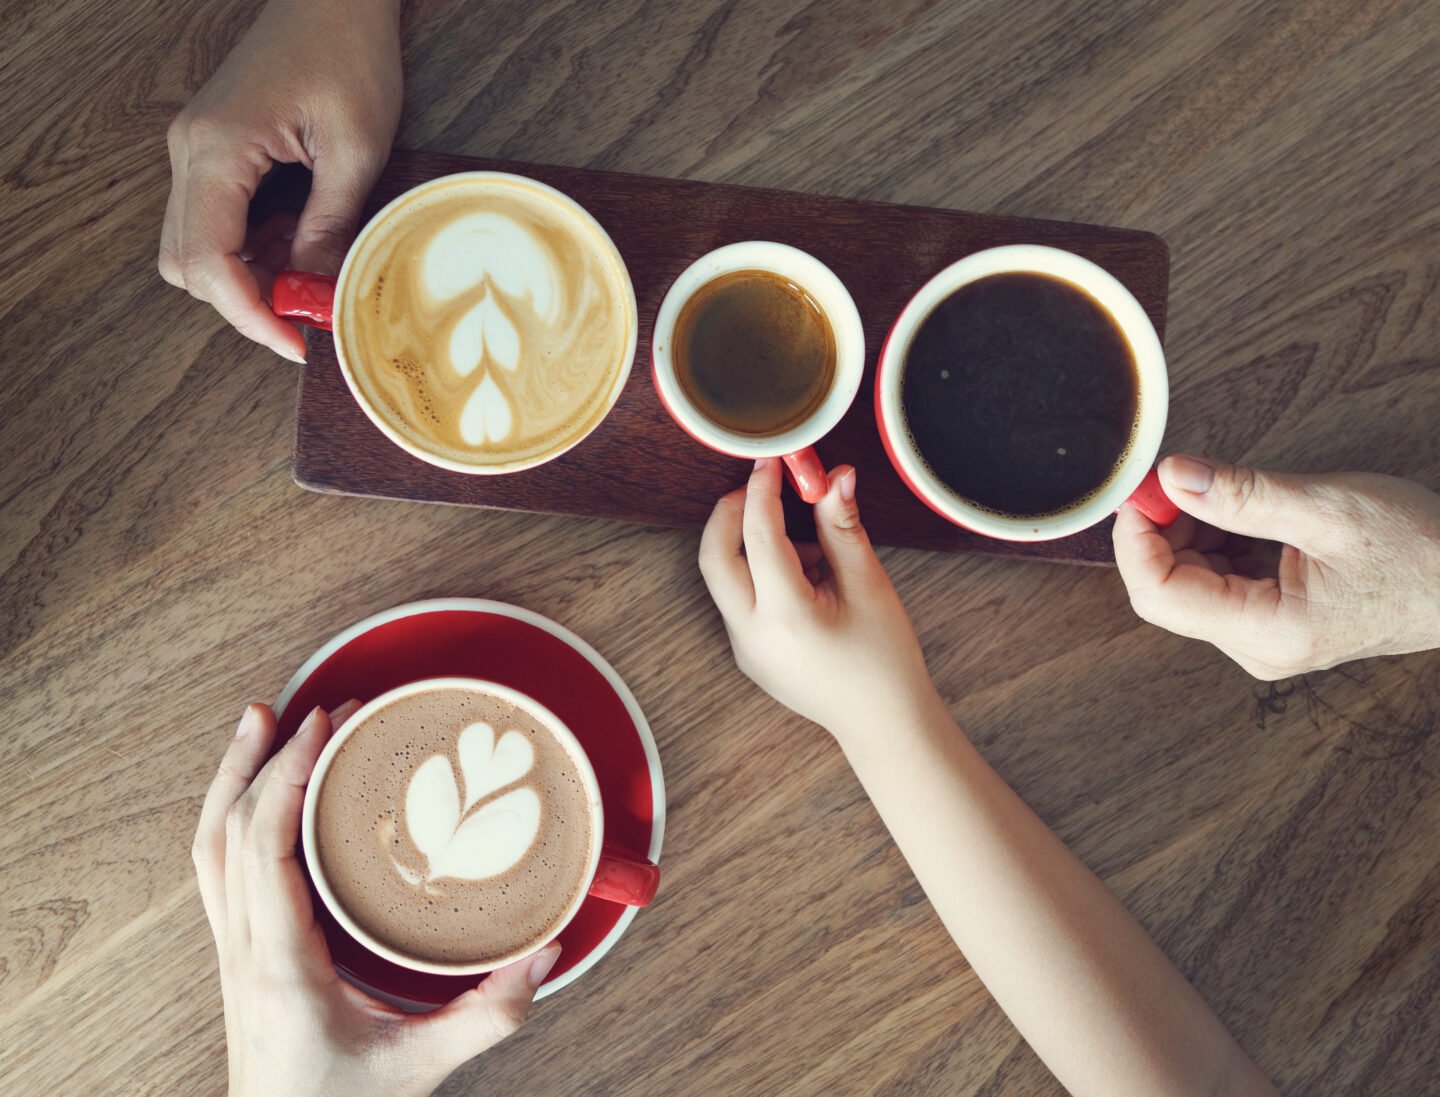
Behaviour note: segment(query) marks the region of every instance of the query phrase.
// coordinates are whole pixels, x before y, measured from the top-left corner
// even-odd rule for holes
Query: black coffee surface
[[[672,354],[680,388],[703,415],[726,430],[758,436],[778,434],[799,425],[821,405],[833,382],[836,359],[834,336],[826,316],[811,296],[786,278],[764,271],[742,271],[721,276],[701,287],[684,305],[676,324]]]
[[[940,302],[916,329],[902,367],[901,398],[907,428],[926,465],[955,495],[982,508],[1007,516],[1036,517],[1064,511],[1084,501],[1107,482],[1130,446],[1138,412],[1138,380],[1132,351],[1113,317],[1090,296],[1070,283],[1038,274],[1016,273],[991,276],[964,286]]]

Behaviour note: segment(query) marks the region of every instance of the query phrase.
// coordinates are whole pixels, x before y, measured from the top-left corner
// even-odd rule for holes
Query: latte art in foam
[[[459,735],[457,746],[464,789],[463,799],[451,762],[443,754],[432,755],[417,768],[408,785],[403,818],[412,842],[427,863],[422,871],[391,857],[397,871],[410,885],[423,885],[430,894],[442,893],[429,882],[442,877],[476,880],[497,876],[513,868],[529,850],[539,831],[541,804],[533,787],[521,787],[487,800],[494,792],[526,776],[534,765],[534,751],[523,732],[507,731],[498,741],[491,726],[482,722],[469,725]],[[385,824],[378,835],[387,850],[393,843],[393,829]]]
[[[500,471],[538,462],[567,448],[594,427],[614,403],[633,354],[634,299],[623,264],[603,231],[564,199],[528,180],[502,174],[441,180],[412,192],[366,227],[345,275],[344,297],[353,302],[340,316],[345,363],[370,409],[387,429],[428,454],[478,470]]]
[[[360,928],[397,953],[435,964],[497,963],[522,954],[555,935],[588,885],[600,836],[593,824],[594,801],[570,751],[537,715],[497,694],[474,688],[448,687],[405,694],[363,717],[343,741],[324,774],[314,806],[314,848],[333,897]]]

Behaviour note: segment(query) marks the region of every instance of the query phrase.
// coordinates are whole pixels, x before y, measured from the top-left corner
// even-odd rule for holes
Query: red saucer
[[[590,758],[600,785],[605,819],[605,841],[658,862],[664,822],[663,778],[650,729],[632,694],[607,662],[579,637],[541,615],[499,602],[456,598],[412,603],[376,614],[335,636],[298,670],[276,704],[280,743],[289,739],[303,717],[318,705],[330,710],[352,697],[364,702],[401,684],[438,676],[470,676],[496,681],[527,693],[555,712],[576,735]],[[340,928],[317,897],[312,896],[337,969],[353,982],[399,1004],[421,1008],[442,1004],[475,985],[477,978],[429,975],[399,967],[369,952]],[[563,954],[538,994],[549,994],[577,978],[610,949],[636,914],[636,909],[589,897],[560,936]]]

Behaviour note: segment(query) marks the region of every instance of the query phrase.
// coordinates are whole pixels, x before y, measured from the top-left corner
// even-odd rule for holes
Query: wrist
[[[826,724],[826,729],[848,755],[873,743],[893,743],[897,738],[920,735],[937,726],[954,727],[955,721],[947,705],[928,675],[924,675],[920,680],[875,690],[870,703],[852,707],[841,717]]]

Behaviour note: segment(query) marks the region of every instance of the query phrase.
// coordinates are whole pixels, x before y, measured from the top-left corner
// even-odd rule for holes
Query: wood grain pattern
[[[619,523],[326,496],[295,489],[289,471],[296,375],[155,276],[157,237],[168,181],[164,127],[253,18],[256,0],[103,4],[1,4],[0,291],[0,713],[0,1093],[30,1095],[224,1093],[224,1033],[213,952],[187,853],[203,792],[244,702],[275,695],[298,663],[337,629],[382,607],[428,595],[471,594],[513,601],[556,618],[594,643],[630,683],[655,728],[670,793],[665,889],[601,966],[535,1012],[517,1037],[459,1070],[440,1092],[694,1097],[724,1094],[1040,1095],[1060,1092],[955,952],[836,750],[738,675],[694,566],[694,533]],[[1175,376],[1169,445],[1289,469],[1370,468],[1440,485],[1440,29],[1432,0],[1090,4],[910,0],[418,1],[407,8],[405,147],[1063,220],[1146,226],[1170,241],[1173,263],[1167,352]],[[945,696],[986,755],[1139,916],[1284,1092],[1329,1097],[1435,1093],[1440,1054],[1440,655],[1378,660],[1271,686],[1253,683],[1215,651],[1137,622],[1113,571],[885,549]]]
[[[311,329],[296,418],[295,480],[312,490],[609,518],[673,526],[701,526],[718,497],[744,481],[749,464],[698,446],[670,418],[656,396],[649,369],[652,329],[664,295],[686,265],[717,247],[743,239],[776,240],[812,253],[838,275],[856,302],[865,333],[866,365],[861,391],[840,424],[816,447],[826,465],[853,463],[865,488],[866,525],[876,544],[1090,563],[1113,563],[1109,520],[1069,538],[1033,543],[999,541],[963,530],[935,514],[910,492],[888,461],[875,425],[874,374],[886,333],[911,296],[933,275],[959,258],[986,247],[1035,242],[1074,251],[1108,269],[1137,296],[1163,338],[1169,258],[1164,242],[1151,234],[1070,223],[998,217],[720,184],[396,150],[367,208],[368,216],[402,192],[440,175],[470,170],[507,170],[555,186],[584,206],[610,234],[627,265],[637,298],[639,333],[635,362],[619,401],[593,434],[573,450],[539,468],[501,477],[471,476],[430,466],[390,443],[355,403],[339,369],[332,337]],[[787,491],[790,527],[798,536],[814,537],[811,511]]]

